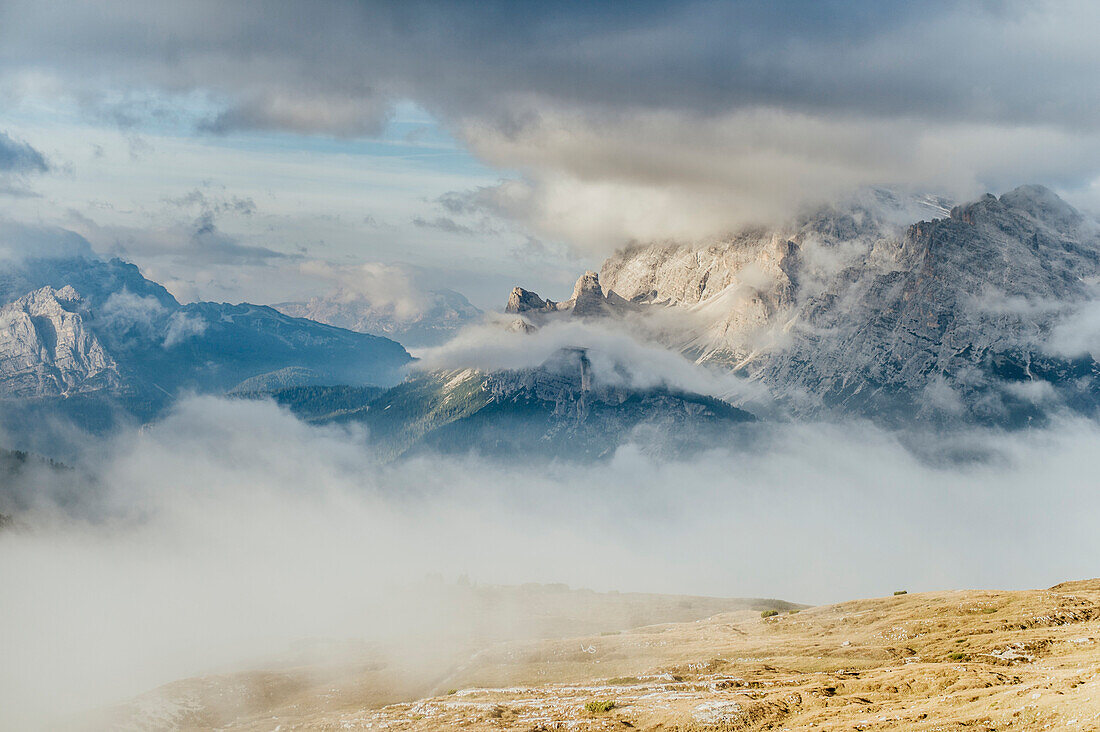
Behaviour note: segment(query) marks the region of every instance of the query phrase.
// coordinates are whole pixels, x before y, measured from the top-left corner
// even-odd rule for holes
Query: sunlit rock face
[[[576,313],[580,301],[585,315],[622,314],[622,303],[642,314],[650,335],[699,362],[726,368],[760,381],[795,413],[853,413],[891,422],[972,420],[1005,425],[1023,425],[1063,408],[1094,415],[1100,405],[1096,362],[1089,353],[1051,347],[1051,340],[1075,314],[1097,298],[1092,284],[1100,271],[1100,228],[1044,187],[1028,186],[949,209],[943,199],[902,199],[882,190],[856,204],[818,210],[785,229],[759,229],[700,245],[660,243],[623,249],[605,262],[599,276],[583,276],[571,302],[516,312],[534,316],[564,310]]]
[[[24,396],[54,396],[84,391],[93,391],[118,385],[119,380],[116,366],[97,337],[87,328],[78,309],[82,298],[71,286],[59,289],[44,287],[26,295],[0,309],[0,390],[10,394]]]
[[[1100,243],[1095,226],[1044,188],[1024,187],[998,198],[991,196],[953,209],[948,217],[913,224],[897,239],[879,240],[866,256],[840,271],[822,289],[801,294],[787,329],[790,343],[749,366],[755,376],[781,390],[810,393],[824,405],[867,414],[907,418],[967,417],[997,423],[1024,423],[1061,404],[1090,413],[1096,411],[1095,361],[1050,352],[1049,336],[1070,313],[1093,298],[1089,281],[1100,269]]]
[[[571,299],[561,302],[544,300],[537,294],[519,287],[513,289],[505,309],[507,313],[524,315],[536,320],[547,314],[562,313],[577,317],[587,317],[620,314],[631,309],[631,304],[614,292],[601,285],[599,273],[588,271],[576,281]]]

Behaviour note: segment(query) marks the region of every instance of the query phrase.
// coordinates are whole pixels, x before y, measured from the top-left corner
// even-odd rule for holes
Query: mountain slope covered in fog
[[[665,387],[644,389],[605,384],[595,379],[584,349],[564,350],[536,368],[481,372],[474,369],[422,373],[380,394],[376,390],[321,386],[290,388],[271,392],[275,400],[303,418],[316,423],[355,423],[368,427],[373,448],[390,457],[429,450],[446,453],[475,452],[492,456],[556,457],[582,460],[608,457],[627,440],[649,442],[657,450],[678,452],[707,444],[718,430],[754,420],[751,414],[713,397]]]

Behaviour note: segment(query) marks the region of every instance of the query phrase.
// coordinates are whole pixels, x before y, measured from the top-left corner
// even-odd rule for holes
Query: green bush
[[[898,590],[893,593],[894,596],[905,595],[907,594],[907,590]]]
[[[591,713],[606,713],[615,707],[615,702],[611,700],[603,700],[601,701],[592,701],[585,704],[585,710]]]
[[[951,660],[959,661],[967,659],[967,654],[960,652],[952,652],[946,656]]]
[[[765,610],[760,613],[761,618],[766,618],[775,616],[779,615],[779,611],[774,609],[768,609],[770,610]]]

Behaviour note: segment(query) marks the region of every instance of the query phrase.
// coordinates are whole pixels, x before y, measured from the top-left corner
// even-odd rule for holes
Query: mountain
[[[631,308],[631,304],[610,289],[606,293],[599,283],[599,274],[588,271],[577,280],[572,297],[565,302],[544,301],[536,293],[517,287],[513,289],[505,309],[506,313],[522,314],[531,318],[540,318],[545,315],[562,312],[579,317],[606,315]]]
[[[1095,417],[1100,407],[1096,362],[1089,353],[1069,353],[1053,341],[1098,299],[1094,286],[1100,270],[1100,228],[1044,187],[1026,186],[947,210],[941,198],[905,203],[883,191],[873,200],[818,210],[785,229],[753,229],[704,245],[655,244],[624,249],[606,260],[599,275],[586,274],[583,296],[558,305],[517,287],[508,306],[533,326],[551,316],[630,317],[647,325],[649,335],[700,363],[727,369],[758,381],[794,413],[860,415],[891,424],[974,422],[1007,426],[1030,424],[1061,408]],[[900,217],[919,210],[947,215],[904,225]]]
[[[421,373],[380,394],[343,387],[301,387],[274,391],[273,398],[303,418],[318,423],[360,423],[369,429],[372,442],[383,455],[394,457],[427,449],[449,453],[478,452],[485,455],[545,457],[587,460],[610,456],[616,447],[630,440],[649,445],[652,449],[681,451],[704,445],[710,431],[752,421],[754,416],[719,399],[663,387],[642,389],[605,384],[595,377],[584,349],[564,349],[536,368],[484,372],[472,369]]]
[[[103,260],[87,250],[83,255],[0,261],[0,341],[0,400],[4,400],[3,421],[7,427],[21,428],[37,417],[57,411],[78,419],[85,427],[100,428],[116,423],[125,413],[147,420],[182,392],[222,393],[250,379],[259,384],[284,386],[296,383],[393,384],[401,380],[411,357],[401,345],[391,340],[288,316],[267,306],[202,302],[181,305],[165,288],[141,275],[137,267],[117,259]]]
[[[451,290],[437,290],[419,293],[420,304],[409,309],[397,307],[394,303],[374,304],[369,299],[356,294],[341,291],[325,298],[313,298],[305,302],[286,302],[273,305],[275,309],[290,316],[304,318],[359,332],[388,337],[410,347],[435,346],[447,341],[461,328],[480,319],[484,313],[459,293]]]
[[[93,332],[86,327],[79,311],[80,297],[70,285],[57,290],[47,286],[32,292],[0,308],[0,391],[17,396],[61,396],[73,391],[92,391],[117,386],[120,380],[116,364]]]

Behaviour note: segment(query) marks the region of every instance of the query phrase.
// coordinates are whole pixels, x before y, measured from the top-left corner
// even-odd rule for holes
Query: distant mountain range
[[[369,427],[375,447],[392,458],[425,449],[588,458],[607,456],[626,440],[648,441],[654,449],[686,449],[730,427],[770,416],[864,417],[889,426],[986,424],[1009,428],[1041,423],[1060,410],[1093,417],[1100,415],[1100,291],[1100,227],[1043,187],[1028,186],[951,208],[942,199],[903,199],[883,190],[848,206],[823,208],[782,229],[757,229],[703,244],[658,244],[625,248],[579,279],[570,298],[558,303],[517,287],[506,303],[512,337],[526,338],[557,321],[574,319],[630,331],[721,374],[739,374],[765,388],[773,403],[764,410],[665,385],[644,387],[607,383],[590,368],[590,351],[567,343],[539,365],[511,369],[411,371],[412,356],[396,341],[286,314],[308,313],[364,329],[420,334],[421,343],[441,340],[482,315],[457,293],[433,293],[433,305],[411,321],[361,303],[316,300],[273,307],[202,302],[184,305],[126,261],[84,254],[11,260],[0,264],[0,421],[10,429],[61,412],[89,429],[106,429],[124,419],[152,420],[180,394],[192,392],[272,397],[314,422],[359,422]]]
[[[435,290],[419,293],[422,303],[406,312],[392,303],[376,304],[362,295],[340,291],[326,297],[318,297],[302,302],[287,302],[275,304],[274,308],[287,315],[308,319],[359,332],[392,338],[409,347],[436,346],[448,340],[464,327],[480,319],[484,314],[459,293],[451,290]]]
[[[52,408],[75,417],[88,428],[110,426],[121,412],[147,420],[183,392],[224,393],[246,380],[284,385],[286,375],[332,383],[391,385],[401,380],[412,358],[398,342],[289,316],[265,306],[202,302],[182,305],[164,287],[142,276],[137,267],[118,259],[104,260],[89,253],[79,256],[32,258],[0,263],[0,332],[0,395],[9,424],[23,412],[48,413]]]

